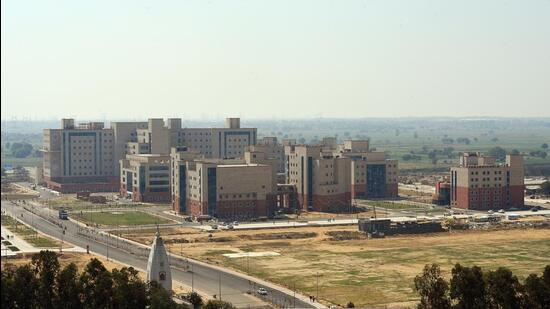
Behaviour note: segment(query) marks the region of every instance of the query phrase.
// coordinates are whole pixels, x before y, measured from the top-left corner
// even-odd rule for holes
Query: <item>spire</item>
[[[168,256],[162,239],[160,236],[160,229],[157,223],[157,231],[154,238],[151,248],[147,265],[147,281],[157,281],[161,285],[168,291],[171,291],[172,283],[170,266]]]

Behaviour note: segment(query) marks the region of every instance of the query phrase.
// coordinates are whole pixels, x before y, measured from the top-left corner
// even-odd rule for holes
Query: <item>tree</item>
[[[57,301],[56,308],[73,309],[78,309],[83,307],[81,300],[80,302],[81,287],[78,280],[78,273],[76,265],[74,263],[70,263],[70,264],[64,267],[58,274],[56,279],[57,291]]]
[[[182,307],[173,301],[171,297],[170,292],[166,291],[157,281],[150,281],[149,284],[149,304],[148,309],[174,309]]]
[[[441,276],[440,267],[436,264],[424,266],[423,274],[415,277],[414,281],[415,289],[420,295],[420,304],[418,304],[418,308],[435,309],[435,308],[439,309],[450,308],[450,301],[448,295],[449,287],[446,281]]]
[[[209,300],[203,308],[204,309],[236,309],[236,307],[231,304],[231,303],[219,300]]]
[[[506,150],[501,147],[497,146],[492,148],[491,148],[488,153],[491,156],[495,157],[496,160],[500,161],[504,161],[506,157]]]
[[[346,308],[355,308],[355,307],[354,303],[350,301],[350,302],[347,303]]]
[[[111,274],[98,259],[92,258],[85,267],[85,271],[80,275],[80,282],[82,286],[83,298],[83,303],[85,304],[85,308],[113,308],[113,282]]]
[[[37,300],[38,297],[37,292],[39,284],[32,269],[30,265],[27,264],[17,268],[15,272],[12,289],[14,302],[17,308],[25,309],[36,308],[38,303]]]
[[[33,256],[31,262],[34,272],[38,277],[38,301],[41,308],[48,309],[53,309],[55,306],[56,298],[57,296],[54,289],[60,266],[56,253],[48,250],[43,250]]]
[[[0,272],[1,278],[1,286],[0,288],[1,300],[0,304],[1,308],[11,308],[15,307],[13,296],[14,296],[13,286],[14,278],[14,269],[6,266],[7,267]]]
[[[487,307],[486,290],[481,268],[474,266],[470,268],[461,266],[460,264],[456,264],[452,271],[452,277],[450,281],[450,295],[452,299],[457,301],[456,305],[452,308],[463,309],[483,309]]]
[[[542,277],[539,277],[535,274],[530,274],[525,280],[524,286],[524,290],[525,304],[528,308],[541,309],[546,308],[550,308],[550,285],[546,285]]]
[[[520,294],[519,293],[521,289],[520,284],[517,278],[508,268],[501,267],[494,271],[488,272],[486,278],[488,302],[495,308],[509,309],[520,308],[521,302]]]
[[[202,307],[203,302],[202,297],[196,292],[190,292],[192,293],[188,293],[185,297],[193,306],[195,308],[200,308],[201,305]]]
[[[3,167],[1,167],[1,175],[2,177],[6,176],[6,169]]]
[[[519,150],[515,149],[514,148],[511,152],[512,155],[519,155],[520,154]]]
[[[546,149],[548,149],[548,144],[547,143],[543,143],[541,146],[541,148]]]
[[[550,195],[550,181],[546,181],[541,184],[541,188],[542,194],[546,195]]]
[[[115,269],[112,271],[113,285],[114,283],[113,296],[114,308],[121,308],[134,309],[145,308],[147,303],[147,286],[141,279],[139,276],[139,272],[132,267],[124,267],[119,270]]]
[[[32,151],[33,148],[31,144],[25,143],[13,143],[10,148],[12,156],[16,157],[17,158],[24,158],[30,155]]]

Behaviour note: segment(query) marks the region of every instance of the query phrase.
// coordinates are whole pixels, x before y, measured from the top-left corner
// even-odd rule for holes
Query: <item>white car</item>
[[[262,287],[261,286],[258,290],[258,294],[263,295],[267,295],[268,293],[266,289]]]

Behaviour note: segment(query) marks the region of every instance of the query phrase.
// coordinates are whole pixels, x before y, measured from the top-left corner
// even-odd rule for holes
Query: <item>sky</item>
[[[326,1],[322,0],[224,1],[205,0],[191,1],[79,1],[1,0],[1,119],[50,119],[66,117],[82,118],[135,119],[153,117],[208,118],[238,117],[260,119],[331,117],[340,118],[371,117],[479,116],[510,117],[550,116],[550,0],[465,0],[457,1],[435,0]]]

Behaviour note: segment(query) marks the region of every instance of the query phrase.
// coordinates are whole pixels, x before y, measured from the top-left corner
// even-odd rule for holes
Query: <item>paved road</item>
[[[313,304],[293,297],[292,292],[284,293],[259,283],[254,283],[246,279],[213,267],[200,262],[188,261],[190,271],[173,267],[172,272],[173,279],[196,289],[208,295],[221,295],[222,300],[228,301],[241,308],[258,307],[266,304],[257,298],[247,294],[247,291],[253,291],[261,286],[265,287],[269,292],[265,299],[280,306],[303,308],[314,308]],[[16,205],[7,201],[2,201],[2,209],[12,214],[41,232],[83,248],[89,245],[90,251],[110,258],[139,269],[146,269],[146,256],[139,254],[132,254],[128,251],[117,247],[115,240],[111,239],[109,245],[83,236],[77,232],[83,229],[75,223],[70,221],[50,218],[53,223],[24,209],[22,205]],[[50,210],[40,207],[35,207],[34,211],[43,215],[50,215]],[[60,225],[66,226],[66,232],[63,236]]]

